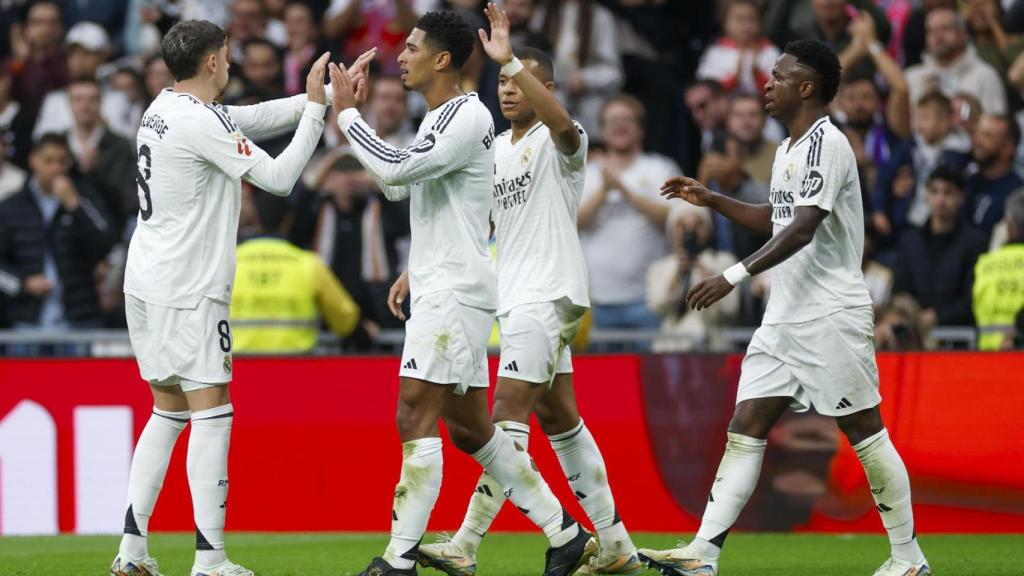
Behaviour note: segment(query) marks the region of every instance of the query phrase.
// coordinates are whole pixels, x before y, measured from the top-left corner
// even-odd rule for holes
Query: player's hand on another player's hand
[[[408,270],[401,275],[391,287],[388,298],[388,305],[389,309],[394,316],[400,320],[405,321],[406,319],[402,307],[402,305],[409,293],[409,287]]]
[[[490,25],[490,39],[484,29],[477,29],[483,47],[488,56],[500,65],[504,65],[513,60],[514,56],[509,35],[510,26],[508,17],[504,10],[490,1],[484,11]]]
[[[350,77],[344,65],[332,63],[328,65],[333,89],[333,105],[336,111],[357,107],[366,100],[367,78],[357,76],[358,80],[354,83]]]
[[[686,296],[686,302],[695,310],[705,309],[731,292],[734,286],[727,281],[722,274],[717,274],[700,282],[691,288]]]
[[[709,207],[713,201],[715,193],[708,189],[700,182],[692,178],[681,176],[671,178],[661,186],[661,195],[666,198],[680,198],[698,207]]]
[[[326,92],[324,82],[327,64],[330,56],[330,52],[325,52],[321,57],[316,60],[307,76],[306,88],[308,101],[326,105]]]

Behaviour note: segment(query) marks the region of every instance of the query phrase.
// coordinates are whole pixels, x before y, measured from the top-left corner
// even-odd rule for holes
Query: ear
[[[217,52],[212,52],[206,56],[206,67],[210,72],[214,72],[217,67]]]
[[[439,72],[443,70],[447,67],[451,65],[451,56],[450,52],[446,51],[441,51],[435,55],[435,62],[434,66],[435,70]]]
[[[807,80],[800,83],[799,93],[802,99],[808,99],[812,97],[815,93],[817,88],[815,83],[811,80]]]
[[[544,81],[544,86],[551,92],[555,92],[556,88],[555,82],[550,80],[545,82]]]

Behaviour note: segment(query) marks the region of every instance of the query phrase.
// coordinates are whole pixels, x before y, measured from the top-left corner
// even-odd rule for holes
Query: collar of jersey
[[[820,127],[823,123],[828,122],[828,116],[826,115],[821,118],[814,123],[801,137],[796,143],[788,147],[788,150],[792,150],[796,148],[805,140],[813,134],[815,130]]]

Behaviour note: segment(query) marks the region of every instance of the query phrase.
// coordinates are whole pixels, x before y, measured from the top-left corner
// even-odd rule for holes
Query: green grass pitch
[[[731,534],[719,569],[724,576],[797,576],[801,575],[870,576],[889,554],[885,536],[847,535]],[[264,576],[338,576],[356,573],[384,549],[388,536],[379,534],[289,534],[229,533],[227,540],[230,558]],[[104,575],[117,549],[118,537],[61,536],[57,537],[0,537],[0,576]],[[1024,576],[1024,535],[935,535],[922,537],[922,545],[937,576]],[[491,534],[485,540],[478,557],[479,576],[513,576],[540,575],[547,541],[539,534]],[[188,576],[192,561],[193,541],[192,534],[154,534],[149,545],[166,576]],[[672,547],[676,541],[673,536],[634,533],[634,539],[640,547]],[[432,570],[420,569],[420,574],[441,574]]]

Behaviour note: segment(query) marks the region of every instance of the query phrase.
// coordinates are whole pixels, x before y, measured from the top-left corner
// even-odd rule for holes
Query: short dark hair
[[[786,46],[784,52],[795,57],[800,64],[810,68],[820,76],[820,81],[816,82],[818,88],[817,92],[824,104],[830,103],[836,95],[842,76],[842,68],[835,51],[822,41],[808,39],[790,41]]]
[[[927,184],[929,185],[934,181],[939,180],[950,183],[959,191],[963,194],[965,186],[965,177],[963,171],[959,169],[955,166],[948,163],[941,163],[928,175]]]
[[[469,25],[456,12],[445,10],[444,11],[428,12],[421,17],[416,24],[416,28],[423,30],[426,36],[426,40],[440,51],[446,51],[450,53],[453,67],[459,71],[467,61],[474,50],[475,36]]]
[[[177,22],[165,35],[161,46],[163,58],[169,70],[176,81],[184,81],[196,76],[202,60],[209,54],[218,50],[225,45],[227,36],[225,31],[220,27],[208,21],[194,20]]]
[[[257,219],[262,230],[267,233],[274,233],[279,232],[283,224],[291,212],[291,206],[288,198],[275,195],[260,191],[253,191],[253,200],[256,210]]]
[[[47,146],[57,146],[63,148],[67,153],[71,153],[70,147],[66,136],[61,133],[49,132],[41,135],[32,145],[30,152],[31,154],[35,154]]]
[[[542,50],[532,47],[525,47],[517,51],[520,60],[524,61],[528,60],[536,63],[535,72],[535,76],[543,82],[550,81],[555,82],[555,76],[553,62],[551,56]]]
[[[603,128],[605,113],[609,107],[615,104],[621,104],[627,107],[634,113],[637,122],[642,128],[646,128],[646,108],[641,100],[631,94],[621,93],[606,100],[601,107],[599,118]]]
[[[1019,147],[1021,139],[1021,132],[1020,127],[1016,120],[1011,116],[995,114],[988,115],[1003,122],[1006,126],[1006,137],[1011,143],[1015,151]]]
[[[72,86],[83,84],[93,85],[102,93],[103,89],[102,84],[94,77],[85,76],[87,77],[82,77],[71,79],[67,85],[67,89],[70,90]],[[120,72],[121,70],[117,71]]]
[[[915,105],[916,107],[920,107],[930,105],[935,105],[940,107],[946,114],[952,114],[953,110],[952,105],[952,101],[944,94],[938,90],[934,90],[925,94],[918,99]]]
[[[281,50],[271,42],[263,38],[258,37],[247,40],[243,43],[242,48],[243,53],[247,53],[248,49],[255,46],[261,46],[270,49],[275,55],[279,61],[283,60]]]
[[[709,89],[714,96],[720,96],[725,94],[724,86],[718,81],[713,79],[703,78],[695,81],[686,86],[684,92],[687,92],[692,89],[703,86]]]

